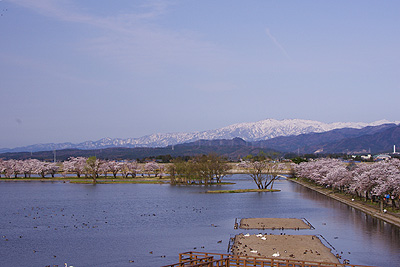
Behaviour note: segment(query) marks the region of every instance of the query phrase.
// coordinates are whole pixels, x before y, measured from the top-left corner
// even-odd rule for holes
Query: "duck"
[[[271,255],[274,257],[279,257],[281,255],[279,254],[281,253],[277,252]]]

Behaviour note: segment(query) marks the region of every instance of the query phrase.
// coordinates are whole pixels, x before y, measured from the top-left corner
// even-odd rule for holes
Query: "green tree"
[[[89,157],[86,162],[86,170],[88,174],[89,174],[93,181],[93,183],[97,183],[97,180],[100,169],[101,162],[95,157],[97,156],[91,156],[93,157]]]
[[[217,183],[220,183],[223,177],[224,178],[228,173],[228,172],[231,168],[232,167],[228,164],[226,159],[219,155],[215,153],[211,153],[208,155],[208,159],[212,176],[212,180],[213,179],[215,178]]]
[[[171,183],[203,183],[207,185],[215,179],[217,183],[220,183],[222,178],[226,176],[228,171],[230,167],[224,158],[214,153],[210,153],[212,154],[206,155],[197,156],[187,162],[179,158],[173,160],[171,165],[167,168],[171,178]]]

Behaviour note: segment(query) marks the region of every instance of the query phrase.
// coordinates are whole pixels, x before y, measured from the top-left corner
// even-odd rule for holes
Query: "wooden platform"
[[[259,230],[268,229],[298,229],[296,230],[305,229],[313,229],[312,225],[304,219],[288,218],[244,218],[240,220],[239,228],[244,229],[261,229]]]

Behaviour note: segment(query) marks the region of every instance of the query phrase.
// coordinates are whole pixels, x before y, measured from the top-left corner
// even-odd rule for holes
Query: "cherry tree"
[[[134,178],[135,178],[137,174],[140,170],[139,164],[135,161],[131,161],[133,162],[127,162],[127,166],[128,172],[127,176],[131,175],[133,179]]]
[[[39,175],[43,178],[45,178],[45,177],[48,172],[48,167],[47,169],[48,164],[47,162],[43,162],[38,160],[34,160],[34,173]]]
[[[106,179],[107,177],[108,172],[112,169],[111,168],[112,162],[103,160],[100,160],[100,167],[99,172],[103,174]]]
[[[51,176],[52,177],[54,178],[56,173],[59,171],[60,168],[61,167],[56,164],[58,163],[50,162],[52,163],[48,163],[47,167],[47,171]]]
[[[116,178],[119,171],[120,173],[121,169],[121,164],[119,162],[111,161],[109,163],[108,161],[108,166],[109,170],[113,175],[114,178]]]
[[[35,168],[36,162],[39,160],[33,159],[27,159],[29,160],[20,161],[20,167],[21,171],[24,175],[25,178],[31,177],[31,175]]]
[[[151,162],[149,162],[145,164],[144,169],[144,170],[148,175],[149,177],[153,172],[156,178],[157,177],[159,172],[160,172],[160,166],[157,162],[153,161]]]
[[[12,176],[14,172],[13,171],[13,167],[14,165],[12,160],[6,160],[8,161],[3,161],[2,165],[2,169],[5,177],[7,178],[11,178],[11,176]]]
[[[9,166],[8,164],[9,170],[9,172],[13,174],[15,179],[16,178],[18,177],[18,174],[23,173],[22,162],[23,161],[16,160],[10,159],[12,160],[8,160]]]
[[[121,173],[123,178],[128,178],[128,176],[130,172],[129,166],[129,162],[119,162],[118,165],[120,167],[118,167]]]
[[[382,161],[372,165],[372,171],[370,177],[372,176],[374,183],[371,191],[372,195],[377,196],[380,203],[381,211],[383,210],[384,202],[386,196],[390,197],[391,195],[398,197],[399,195],[399,187],[400,174],[399,170],[396,166],[396,162],[390,161]]]
[[[6,170],[5,164],[3,160],[4,159],[0,159],[0,179],[3,172],[4,174]]]
[[[71,157],[68,161],[64,161],[63,165],[64,167],[64,171],[75,173],[79,179],[83,173],[84,173],[86,164],[87,158],[81,157]]]

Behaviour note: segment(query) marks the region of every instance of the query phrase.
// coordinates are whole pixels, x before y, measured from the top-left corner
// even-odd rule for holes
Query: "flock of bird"
[[[240,234],[233,238],[234,242],[230,250],[234,255],[245,256],[264,256],[268,257],[269,255],[263,255],[257,250],[253,248],[246,244],[244,240],[252,236],[248,233],[244,234]],[[274,251],[277,249],[272,247],[273,253],[269,257],[283,257],[286,256],[291,258],[295,258],[294,253],[287,255],[289,251],[285,250],[283,255],[278,251]],[[253,236],[259,238],[264,241],[268,239],[268,236],[272,236],[272,233],[268,234],[266,233],[264,234],[260,233]],[[309,249],[305,249],[303,254],[314,254],[320,256],[321,254],[317,250]],[[342,259],[342,256],[343,252],[339,253],[335,255],[338,259]],[[344,259],[342,264],[349,264],[350,260]],[[312,240],[314,240],[314,236],[311,236]],[[349,251],[348,254],[352,254]]]
[[[91,216],[86,216],[83,214],[68,213],[65,208],[57,208],[29,207],[15,212],[8,223],[15,225],[22,224],[35,231],[46,230],[50,230],[57,231],[69,228],[78,229],[95,229],[108,224],[108,221],[105,210],[96,214],[98,218],[94,218]],[[25,240],[25,236],[21,234],[14,234],[12,235],[2,235],[2,239],[5,241],[15,241],[19,239]],[[34,246],[32,249],[32,253],[37,254],[37,253],[42,254],[44,252]],[[57,255],[53,255],[47,252],[49,258],[57,258]],[[58,266],[57,264],[52,266]]]
[[[21,223],[29,227],[35,231],[46,230],[58,231],[63,230],[70,229],[80,230],[78,229],[94,230],[98,230],[110,224],[110,220],[105,210],[96,212],[89,215],[78,212],[74,213],[70,210],[66,208],[34,207],[27,207],[13,213],[14,217],[7,223],[12,224]],[[136,214],[135,217],[152,217],[161,216],[166,213],[179,213],[181,210],[190,211],[199,215],[208,209],[206,207],[184,206],[176,207],[173,209],[163,209],[158,205],[148,213]],[[2,236],[3,241],[15,240],[16,236],[6,235]],[[32,247],[31,249],[32,253],[39,254],[45,253],[37,247]],[[157,257],[166,257],[166,255],[156,255],[151,251],[148,253]],[[57,255],[50,254],[48,258],[57,258]],[[20,233],[17,238],[21,240],[24,236]],[[219,227],[216,225],[211,223],[210,227]],[[129,262],[134,263],[135,259],[130,259]],[[222,240],[216,240],[217,243],[222,243]],[[205,246],[198,247],[204,250]],[[52,252],[45,252],[48,254]]]
[[[82,229],[94,229],[108,225],[108,218],[105,210],[96,213],[97,218],[93,218],[93,216],[85,216],[85,214],[68,213],[64,208],[52,208],[29,207],[14,213],[14,215],[22,216],[23,219],[31,221],[29,223],[33,229],[42,229],[46,228],[55,230],[54,231],[67,228]],[[239,238],[232,246],[230,251],[237,255],[250,256],[262,256],[260,252],[253,248],[249,247],[245,244],[243,245]],[[158,207],[156,213],[146,213],[140,214],[141,217],[153,217],[157,216],[157,213],[163,212],[167,213],[172,212],[176,212],[180,209],[189,209],[196,213],[200,213],[208,208],[203,207],[199,208],[188,206],[184,206],[173,209],[167,209],[163,210]],[[2,238],[5,242],[11,239],[24,239],[23,235],[20,234],[12,237],[8,237],[2,234]],[[268,239],[268,233],[254,235],[264,241]],[[321,254],[317,251],[309,250],[304,250],[304,254],[313,253],[319,255]],[[283,255],[278,251],[274,251],[271,257],[280,257]],[[33,253],[41,252],[37,248],[32,248]],[[250,237],[249,233],[242,235],[244,237]],[[341,255],[337,254],[336,257],[341,260]],[[294,258],[294,254],[290,254],[289,257]],[[218,227],[214,224],[211,224],[211,227]],[[132,258],[129,262],[133,263],[135,262]],[[218,240],[217,243],[222,243],[222,240]],[[57,257],[56,255],[52,255],[53,259]],[[348,260],[344,260],[345,264],[349,262]],[[148,253],[153,255],[153,250]],[[282,226],[279,230],[285,230]],[[158,257],[166,257],[164,254]],[[203,249],[206,247],[202,246],[199,248]],[[196,250],[197,246],[192,249]]]

